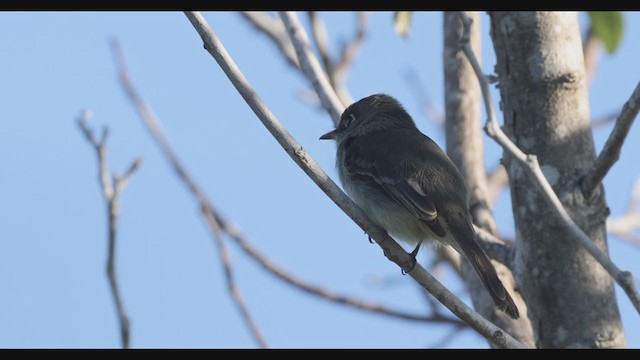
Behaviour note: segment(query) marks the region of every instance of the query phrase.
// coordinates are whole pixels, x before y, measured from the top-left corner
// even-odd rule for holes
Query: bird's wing
[[[387,161],[388,157],[376,152],[369,152],[359,151],[356,145],[345,157],[345,166],[348,173],[363,180],[371,180],[380,186],[389,197],[427,225],[439,236],[446,236],[445,229],[436,221],[438,214],[433,198],[424,187],[420,185],[419,174],[411,167],[411,160],[401,164],[394,164]]]

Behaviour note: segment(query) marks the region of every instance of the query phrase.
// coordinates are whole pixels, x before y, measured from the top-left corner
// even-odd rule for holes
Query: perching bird
[[[468,190],[458,169],[436,143],[418,130],[412,118],[397,100],[385,94],[375,94],[357,101],[345,110],[336,129],[323,135],[319,139],[334,139],[337,143],[337,156],[336,163],[342,185],[347,193],[375,223],[382,227],[394,238],[418,247],[424,241],[429,242],[436,241],[451,246],[470,261],[498,308],[504,311],[512,318],[519,318],[519,312],[514,302],[498,277],[496,271],[488,257],[477,241],[468,207]]]

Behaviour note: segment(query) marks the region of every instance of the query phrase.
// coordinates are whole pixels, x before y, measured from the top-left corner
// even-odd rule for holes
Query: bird
[[[412,118],[399,101],[387,94],[374,94],[353,103],[344,110],[336,128],[320,137],[321,140],[335,140],[337,145],[336,164],[340,181],[345,191],[373,222],[382,227],[395,239],[416,247],[412,255],[416,255],[422,242],[448,245],[467,258],[495,303],[496,307],[515,319],[519,318],[518,308],[499,278],[489,258],[478,242],[476,233],[473,227],[468,205],[468,192],[463,177],[455,165],[437,144],[417,128]]]

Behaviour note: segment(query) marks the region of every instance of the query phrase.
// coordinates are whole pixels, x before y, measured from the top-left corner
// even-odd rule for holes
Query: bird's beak
[[[336,139],[337,135],[337,129],[335,129],[323,135],[319,138],[321,140]]]

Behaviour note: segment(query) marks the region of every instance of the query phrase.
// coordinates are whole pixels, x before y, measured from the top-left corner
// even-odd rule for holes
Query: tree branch
[[[367,13],[361,11],[357,13],[356,28],[354,36],[351,40],[342,47],[342,49],[339,62],[335,66],[335,77],[342,82],[346,76],[346,72],[350,67],[352,63],[355,59],[361,48],[366,35],[367,25]]]
[[[464,27],[464,31],[460,41],[462,49],[473,67],[481,86],[485,108],[488,117],[485,127],[486,133],[492,138],[508,153],[521,164],[525,170],[530,174],[558,216],[575,236],[576,240],[591,254],[625,291],[636,309],[640,314],[640,296],[635,288],[635,284],[631,273],[627,271],[621,271],[595,244],[572,219],[564,207],[543,173],[535,155],[525,154],[509,139],[499,126],[489,91],[488,82],[469,44],[469,32],[471,20],[463,11],[459,15]]]
[[[211,54],[235,87],[263,124],[299,167],[360,227],[372,237],[383,250],[385,255],[419,283],[455,314],[481,334],[500,347],[517,348],[524,347],[521,343],[477,314],[436,280],[381,228],[372,223],[353,201],[347,197],[310,156],[291,136],[261,100],[244,77],[219,40],[199,12],[185,12],[187,17],[203,40],[206,49]],[[306,35],[300,26],[296,15],[292,13],[281,13],[305,71],[313,72],[314,85],[319,85],[318,77],[323,77],[325,87],[328,83],[314,56],[312,61],[308,57],[312,55],[300,40],[306,39]],[[334,101],[326,105],[335,122],[342,109],[339,102]],[[324,101],[330,98],[327,94],[319,94]],[[309,66],[310,62],[316,65]]]
[[[117,224],[119,213],[119,197],[122,190],[142,162],[141,158],[136,159],[129,167],[127,171],[122,175],[115,174],[111,177],[108,170],[107,157],[106,142],[108,138],[108,128],[104,126],[101,141],[97,140],[93,132],[88,126],[91,115],[89,111],[84,111],[82,116],[76,121],[81,131],[95,151],[97,156],[98,168],[98,179],[107,208],[108,228],[108,250],[106,270],[113,300],[115,304],[120,330],[121,343],[123,348],[129,348],[130,344],[130,321],[127,314],[121,297],[119,285],[116,273],[115,261],[116,251],[117,229]]]
[[[312,85],[316,93],[320,99],[323,107],[329,114],[336,126],[340,121],[340,117],[345,107],[337,96],[320,64],[310,48],[308,37],[297,16],[293,16],[286,12],[281,12],[280,15],[289,35],[294,47],[303,72]]]
[[[240,13],[249,23],[253,25],[255,29],[267,35],[271,40],[280,50],[289,64],[294,68],[299,69],[299,66],[295,52],[287,33],[287,32],[279,18],[262,11],[244,11]]]
[[[222,228],[243,250],[247,255],[258,263],[264,269],[269,273],[292,286],[309,294],[314,295],[329,301],[348,306],[361,310],[404,320],[448,324],[452,324],[458,326],[466,326],[466,324],[454,318],[446,317],[434,310],[433,314],[426,316],[418,315],[393,309],[377,304],[335,293],[331,291],[309,283],[289,273],[270,260],[263,254],[257,251],[241,233],[227,221],[223,219],[221,215],[213,209],[210,209],[220,223]]]
[[[320,55],[327,78],[337,97],[343,105],[353,103],[353,98],[344,84],[350,67],[360,50],[366,35],[367,16],[366,12],[358,12],[356,22],[356,30],[353,38],[342,46],[338,60],[334,61],[331,55],[325,23],[315,11],[308,12],[313,39]],[[282,21],[264,12],[242,12],[242,16],[248,21],[259,31],[265,33],[280,50],[290,64],[298,70],[302,70],[299,65],[296,53]],[[316,101],[308,101],[313,105],[317,105]],[[303,100],[309,100],[303,96]],[[317,93],[313,93],[314,98]]]
[[[308,16],[311,26],[311,32],[325,70],[328,75],[328,79],[331,85],[335,90],[335,77],[331,75],[334,74],[334,65],[330,55],[328,41],[328,37],[324,21],[319,17],[315,11],[309,11]]]
[[[592,168],[585,176],[582,182],[582,190],[586,197],[590,197],[614,164],[619,159],[622,146],[637,115],[640,109],[640,83],[638,83],[631,96],[622,109],[616,120],[616,123],[600,154],[597,158]]]
[[[438,313],[430,315],[419,315],[392,309],[382,305],[342,295],[309,283],[284,270],[253,247],[237,228],[223,217],[204,193],[180,161],[165,135],[161,130],[162,126],[150,107],[144,100],[136,95],[136,103],[140,102],[143,106],[136,105],[141,119],[151,136],[159,146],[162,153],[174,170],[179,179],[187,188],[199,205],[212,234],[218,243],[221,231],[229,236],[249,257],[255,261],[267,272],[282,281],[309,294],[317,296],[326,300],[361,310],[394,318],[412,321],[448,324],[463,327],[467,324],[455,318],[444,316]],[[124,57],[119,47],[115,44],[113,50],[118,60],[117,64],[121,79],[127,79],[123,84],[127,89],[127,93],[137,94],[124,63]],[[233,287],[229,289],[234,297],[241,298],[241,294]],[[228,258],[227,251],[224,245],[218,249],[226,254],[224,259]],[[139,111],[144,107],[149,111]],[[227,273],[227,277],[233,276]],[[244,308],[239,310],[245,312]]]
[[[191,192],[199,199],[205,198],[202,192],[178,161],[176,156],[158,123],[152,110],[141,97],[133,85],[127,70],[123,52],[117,40],[112,40],[111,45],[121,84],[127,96],[140,115],[149,131],[160,136],[153,137],[173,166],[175,171],[185,183]],[[230,255],[221,234],[219,221],[211,213],[210,206],[205,200],[201,205],[201,210],[217,246],[225,275],[226,284],[233,301],[255,340],[262,349],[269,347],[264,337],[250,314],[239,289],[236,285]]]
[[[449,157],[459,170],[469,191],[469,212],[483,247],[491,252],[491,258],[499,255],[501,264],[492,265],[500,276],[501,281],[522,315],[517,319],[513,319],[501,312],[497,311],[493,300],[485,288],[471,265],[468,261],[463,262],[462,275],[476,310],[495,324],[506,330],[524,344],[534,347],[535,343],[530,322],[528,317],[527,306],[519,293],[512,273],[514,250],[497,239],[498,232],[493,213],[489,205],[487,175],[484,163],[484,149],[482,137],[481,91],[473,70],[459,46],[459,39],[463,29],[456,13],[447,11],[443,15],[443,65],[445,85],[445,109],[446,151]],[[470,46],[478,52],[481,48],[480,24],[476,22],[470,31]],[[477,12],[465,12],[471,17],[479,21],[481,15]]]
[[[223,239],[220,224],[205,203],[201,208],[202,215],[203,215],[218,247],[218,252],[220,255],[224,270],[226,283],[229,291],[243,319],[249,328],[255,340],[261,348],[270,348],[244,302],[242,295],[239,289],[235,284],[234,274],[229,252]]]

